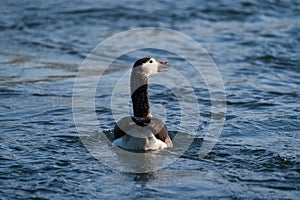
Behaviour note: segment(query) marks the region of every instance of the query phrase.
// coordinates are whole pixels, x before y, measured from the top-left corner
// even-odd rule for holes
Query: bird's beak
[[[165,62],[162,62],[158,61],[158,65],[161,66],[167,65],[169,63]]]
[[[158,67],[164,66],[168,64],[167,62],[162,62],[158,61]],[[167,72],[167,70],[165,69],[160,69],[159,67],[158,72]]]

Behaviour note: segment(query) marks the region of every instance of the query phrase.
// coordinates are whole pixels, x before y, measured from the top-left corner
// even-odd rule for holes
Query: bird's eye
[[[148,62],[153,63],[153,61],[151,60]]]

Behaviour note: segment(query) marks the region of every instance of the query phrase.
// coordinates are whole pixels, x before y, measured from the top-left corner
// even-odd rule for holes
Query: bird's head
[[[162,69],[159,67],[167,65],[167,62],[165,62],[157,61],[156,59],[148,57],[146,57],[141,59],[140,59],[136,61],[133,67],[134,68],[138,68],[138,71],[143,74],[147,76],[150,76],[158,73],[159,72],[165,72],[168,70],[164,69]]]

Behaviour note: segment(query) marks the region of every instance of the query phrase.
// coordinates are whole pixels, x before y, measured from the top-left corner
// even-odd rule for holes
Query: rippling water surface
[[[0,6],[0,122],[1,126],[0,145],[0,198],[7,199],[39,198],[44,199],[82,198],[86,199],[109,198],[144,199],[149,198],[174,199],[191,198],[240,198],[297,199],[300,195],[300,135],[299,99],[300,93],[300,35],[300,4],[298,0],[276,1],[255,1],[250,0],[228,1],[188,1],[183,3],[170,1],[125,1],[121,4],[114,1],[72,1],[65,2],[55,0],[51,1],[1,1]],[[173,29],[188,35],[200,43],[214,60],[221,72],[226,90],[227,106],[226,121],[222,134],[213,150],[202,160],[197,155],[210,120],[210,98],[204,82],[195,89],[201,106],[200,125],[197,135],[188,151],[168,167],[151,173],[142,174],[124,173],[107,166],[93,157],[84,146],[78,135],[74,124],[72,112],[72,90],[78,67],[86,56],[97,44],[116,33],[133,28],[150,26]],[[177,131],[176,127],[178,120],[176,99],[166,88],[153,84],[150,89],[153,107],[153,112],[160,110],[161,106],[171,113],[166,120],[171,133]],[[105,94],[105,83],[97,91],[95,102],[97,115],[101,120],[101,127],[109,132],[114,124],[109,107],[109,94]],[[109,71],[112,83],[119,77],[122,67],[127,70],[142,52],[136,52],[120,57],[115,64],[121,69]],[[154,56],[167,61],[179,70],[184,66],[185,73],[193,78],[188,63],[169,53],[151,51]]]

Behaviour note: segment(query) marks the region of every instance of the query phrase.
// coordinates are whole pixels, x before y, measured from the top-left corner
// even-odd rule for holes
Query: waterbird
[[[167,65],[167,62],[160,62],[153,58],[149,57],[145,57],[140,59],[135,62],[132,68],[130,80],[130,86],[131,96],[133,108],[133,116],[127,116],[121,119],[115,124],[114,129],[114,134],[113,145],[117,146],[123,149],[130,150],[146,151],[151,150],[155,150],[173,147],[173,143],[169,136],[167,127],[162,120],[159,119],[152,116],[150,109],[150,106],[148,92],[148,77],[156,74],[162,72],[168,71],[159,67]]]

